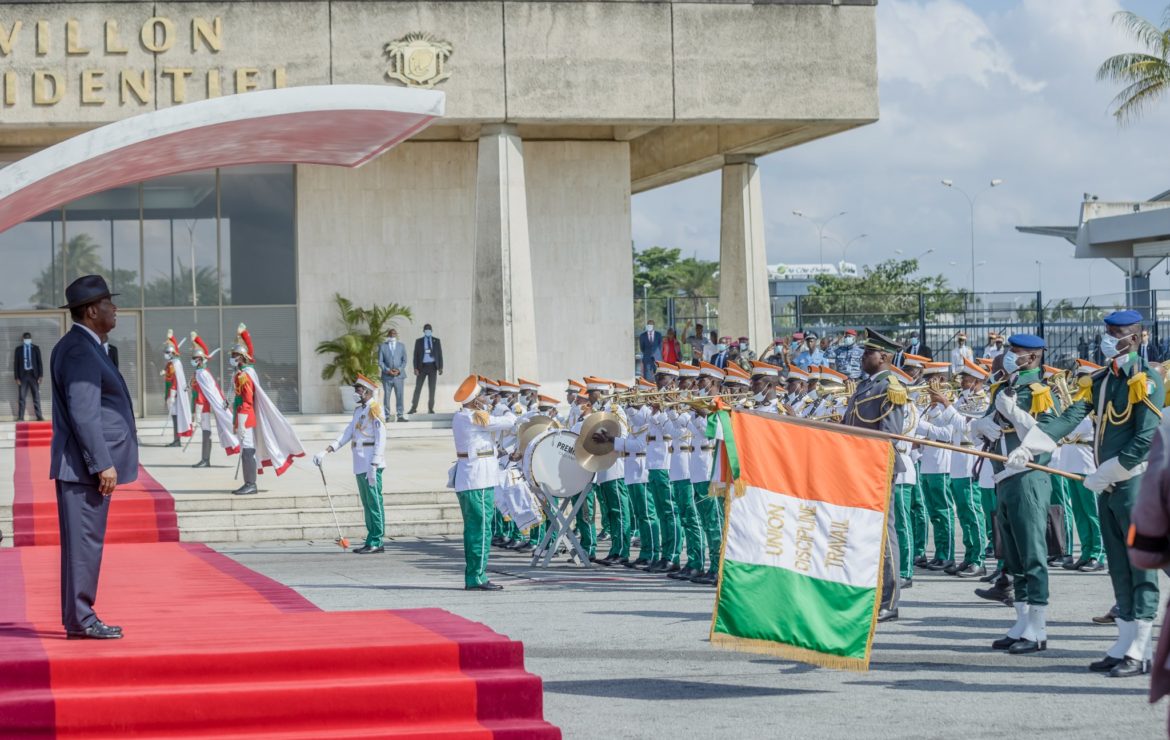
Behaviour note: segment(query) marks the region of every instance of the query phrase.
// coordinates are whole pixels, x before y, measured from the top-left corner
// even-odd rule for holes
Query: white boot
[[[1042,644],[1046,643],[1047,638],[1046,629],[1046,614],[1047,606],[1031,605],[1028,612],[1028,623],[1021,638]]]
[[[1134,620],[1135,633],[1132,641],[1124,655],[1129,658],[1140,661],[1150,660],[1152,656],[1152,634],[1153,622],[1149,620]]]
[[[1118,629],[1118,637],[1114,644],[1106,651],[1106,655],[1115,659],[1119,659],[1125,656],[1136,635],[1137,628],[1136,623],[1132,620],[1122,620],[1118,619],[1116,622]]]
[[[1029,605],[1025,603],[1015,602],[1013,605],[1017,614],[1017,620],[1013,626],[1007,631],[1007,636],[1017,640],[1022,638],[1029,622]]]

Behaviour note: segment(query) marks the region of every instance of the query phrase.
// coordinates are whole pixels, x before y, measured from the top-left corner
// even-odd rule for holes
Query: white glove
[[[970,430],[972,434],[980,436],[990,441],[996,441],[1003,435],[999,424],[995,419],[993,415],[988,415],[972,421],[970,425]]]
[[[377,470],[372,467],[367,470],[366,476],[367,484],[372,487],[376,484],[376,480]]]
[[[326,451],[321,451],[313,456],[312,461],[315,466],[320,467],[322,466],[324,458],[327,453]]]
[[[1027,469],[1027,463],[1031,462],[1033,456],[1030,451],[1025,445],[1021,445],[1012,451],[1008,456],[1007,462],[1005,464],[1005,468],[1010,469],[1016,472],[1021,472]]]
[[[1122,482],[1145,471],[1147,463],[1142,463],[1129,470],[1125,469],[1116,456],[1107,460],[1098,467],[1095,471],[1084,478],[1083,485],[1089,490],[1095,493],[1102,493],[1115,483]]]

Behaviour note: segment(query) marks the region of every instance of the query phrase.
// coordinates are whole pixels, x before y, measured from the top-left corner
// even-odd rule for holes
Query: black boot
[[[210,467],[211,442],[211,432],[205,429],[202,433],[202,454],[200,462],[192,466],[194,468],[206,468]]]
[[[250,495],[258,493],[258,489],[256,485],[257,471],[257,467],[256,452],[254,448],[244,448],[242,452],[241,468],[243,473],[244,481],[244,485],[234,491],[233,494],[240,495]]]
[[[177,416],[172,415],[173,435],[173,441],[165,447],[180,447],[181,443],[179,437]]]

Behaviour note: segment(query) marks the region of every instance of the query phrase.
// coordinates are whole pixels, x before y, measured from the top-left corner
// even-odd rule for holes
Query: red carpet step
[[[48,476],[50,458],[49,437],[43,445],[21,438],[22,428],[38,427],[49,422],[18,424],[14,474],[13,541],[16,546],[56,545],[60,542],[58,524],[55,484]],[[179,534],[173,496],[140,466],[137,482],[117,487],[110,504],[106,543],[178,542]]]

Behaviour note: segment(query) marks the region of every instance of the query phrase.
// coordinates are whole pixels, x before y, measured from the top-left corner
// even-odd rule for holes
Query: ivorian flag
[[[710,418],[708,436],[722,439],[716,469],[727,488],[726,514],[720,577],[711,630],[711,643],[720,647],[779,656],[828,667],[867,671],[879,603],[887,508],[894,469],[891,443],[846,427],[749,412],[719,411]]]

